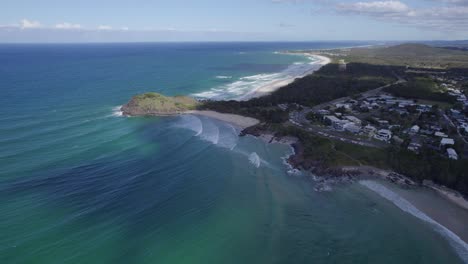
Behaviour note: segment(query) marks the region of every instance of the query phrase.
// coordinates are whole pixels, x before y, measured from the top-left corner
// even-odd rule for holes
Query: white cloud
[[[439,2],[440,2],[451,5],[468,6],[468,0],[433,0]]]
[[[365,15],[381,21],[387,21],[399,23],[407,26],[411,26],[432,31],[449,32],[457,31],[462,32],[468,28],[468,6],[453,6],[453,5],[438,7],[412,8],[401,2],[397,1],[376,1],[372,2],[341,3],[336,6],[336,10],[341,14],[358,15]],[[463,1],[461,0],[440,0],[443,1]]]
[[[60,29],[80,29],[83,27],[79,24],[74,24],[66,22],[62,23],[60,23],[55,25],[55,28]]]
[[[342,3],[337,5],[338,11],[346,13],[371,14],[381,14],[404,13],[409,11],[409,7],[405,4],[399,1],[376,1],[372,2],[366,2],[346,3]]]
[[[123,31],[128,31],[129,29],[130,28],[125,26],[120,29]]]
[[[26,19],[22,19],[20,22],[20,28],[25,29],[35,28],[39,28],[42,27],[41,23],[37,21],[34,21]]]
[[[112,30],[112,27],[107,25],[99,25],[98,28],[98,30]]]

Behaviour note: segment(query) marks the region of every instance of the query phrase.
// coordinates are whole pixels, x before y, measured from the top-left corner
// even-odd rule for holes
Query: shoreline
[[[285,163],[289,170],[287,171],[302,171],[310,174],[310,176],[316,184],[315,191],[330,191],[329,184],[350,184],[368,180],[377,182],[382,179],[385,183],[392,185],[392,190],[405,199],[412,205],[440,225],[452,232],[465,243],[468,243],[468,232],[464,229],[463,220],[450,218],[457,215],[466,215],[464,219],[468,219],[468,201],[462,195],[455,191],[431,182],[418,183],[403,175],[397,173],[391,170],[386,170],[370,166],[351,166],[329,167],[318,166],[309,168],[304,168],[300,164],[303,160],[300,142],[297,138],[289,137],[278,137],[269,131],[264,131],[255,130],[251,131],[243,131],[240,136],[250,135],[262,140],[267,143],[278,143],[288,145],[293,149],[292,154],[285,158]],[[450,212],[447,214],[447,207],[441,207],[433,208],[427,205],[408,194],[414,193],[424,192],[428,195],[432,193],[432,197],[436,202],[450,206]]]
[[[310,59],[312,57],[318,59],[308,64],[311,65],[309,69],[305,71],[298,75],[288,77],[290,78],[277,80],[256,88],[241,96],[239,100],[247,100],[263,96],[270,94],[279,89],[293,82],[298,78],[302,78],[313,73],[318,70],[325,65],[331,63],[331,58],[325,56],[306,52],[308,53],[297,53],[292,55],[304,56]]]
[[[191,110],[193,111],[188,111],[181,114],[190,114],[203,116],[211,118],[231,124],[243,130],[249,127],[254,126],[260,123],[260,121],[254,118],[239,115],[222,113],[214,111],[208,110]]]

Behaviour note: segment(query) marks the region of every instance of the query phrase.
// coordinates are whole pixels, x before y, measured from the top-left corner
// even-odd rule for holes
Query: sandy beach
[[[323,66],[330,63],[331,59],[327,57],[321,55],[317,55],[312,53],[302,53],[296,55],[300,55],[308,57],[312,57],[316,60],[310,64],[310,68],[303,72],[299,74],[293,76],[289,76],[288,78],[274,81],[262,86],[256,88],[240,98],[242,100],[247,100],[252,98],[264,96],[269,94],[293,82],[295,79],[300,78],[313,73],[318,70]]]
[[[189,114],[200,115],[208,117],[229,123],[233,125],[242,129],[244,129],[251,126],[257,125],[260,121],[254,118],[237,115],[233,114],[229,114],[221,113],[213,111],[205,111],[196,110],[187,112],[185,113]]]
[[[344,173],[354,175],[357,179],[374,180],[385,187],[390,189],[417,209],[431,219],[449,230],[459,237],[463,242],[459,241],[457,242],[466,249],[468,241],[468,230],[465,226],[468,220],[468,201],[456,192],[447,188],[431,183],[426,183],[421,186],[403,175],[397,174],[391,171],[384,170],[369,166],[350,166],[341,168]],[[426,219],[426,217],[416,213],[416,216],[427,222],[432,222]],[[401,209],[415,215],[415,212],[409,212],[406,208]],[[373,191],[380,192],[377,189]]]

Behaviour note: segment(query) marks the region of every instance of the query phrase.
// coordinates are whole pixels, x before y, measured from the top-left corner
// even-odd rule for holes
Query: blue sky
[[[2,0],[0,12],[0,42],[81,42],[126,41],[272,41],[357,40],[425,40],[448,39],[468,39],[468,0],[383,0],[379,1],[349,0],[199,0],[136,0],[132,1],[110,0],[93,1],[89,0],[71,1],[43,0],[39,1],[23,0]]]

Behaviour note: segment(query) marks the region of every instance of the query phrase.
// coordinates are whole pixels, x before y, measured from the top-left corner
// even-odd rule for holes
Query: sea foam
[[[249,159],[250,163],[254,165],[257,169],[258,167],[259,169],[261,162],[259,155],[255,152],[254,152],[249,155]]]
[[[118,117],[119,117],[123,116],[123,112],[121,111],[122,105],[118,106],[112,108],[112,112],[111,116]]]
[[[321,66],[316,63],[318,61],[313,57],[308,57],[309,61],[307,62],[297,62],[289,66],[284,70],[277,73],[259,74],[243,77],[231,83],[215,87],[207,91],[193,94],[195,97],[203,99],[227,99],[240,100],[249,99],[251,94],[259,88],[274,85],[275,83],[288,81],[291,82],[296,78],[302,77]],[[220,79],[232,76],[217,76]]]
[[[390,201],[402,210],[430,224],[434,229],[436,231],[446,238],[447,238],[450,244],[454,247],[456,251],[465,263],[468,263],[468,244],[466,243],[459,237],[454,233],[445,227],[434,220],[411,204],[410,202],[384,186],[374,181],[365,180],[360,182],[360,184],[379,194],[381,196]]]

